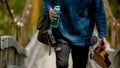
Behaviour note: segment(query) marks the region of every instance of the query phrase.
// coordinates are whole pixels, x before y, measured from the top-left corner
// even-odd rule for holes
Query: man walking
[[[96,24],[98,31],[99,36],[103,38],[105,44],[106,42],[106,38],[105,40],[106,34],[106,16],[104,8],[103,0],[57,0],[55,5],[59,5],[60,7],[60,21],[57,28],[53,28],[53,33],[56,39],[57,43],[57,45],[62,49],[59,51],[55,50],[56,56],[56,64],[57,68],[68,68],[68,60],[70,51],[72,52],[73,68],[86,68],[88,57],[88,52],[90,44],[90,39],[92,35],[94,29],[94,25]],[[53,9],[53,7],[52,0],[44,0],[45,8],[48,13],[51,23],[56,20],[58,19],[56,14]]]

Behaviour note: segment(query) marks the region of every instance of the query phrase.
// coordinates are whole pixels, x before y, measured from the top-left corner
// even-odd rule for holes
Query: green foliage
[[[108,0],[110,5],[111,10],[113,14],[116,18],[120,18],[120,1],[119,3],[120,0]]]
[[[11,2],[10,0],[10,5],[12,9],[14,9],[15,14],[20,15],[21,16],[25,6],[25,4],[27,0],[12,0]]]
[[[15,36],[16,32],[16,28],[11,19],[8,12],[7,13],[6,5],[1,3],[0,4],[0,35],[11,35]],[[20,17],[21,17],[23,11],[26,1],[27,0],[19,0],[21,1],[17,0],[11,0],[7,3],[9,3],[11,9],[13,9],[15,14],[16,15]]]

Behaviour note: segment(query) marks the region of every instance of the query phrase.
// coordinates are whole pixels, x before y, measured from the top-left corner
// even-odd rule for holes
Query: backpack
[[[51,47],[55,47],[56,41],[55,42],[55,37],[53,36],[52,31],[50,28],[50,22],[48,14],[49,15],[44,9],[43,11],[39,18],[38,19],[37,30],[39,31],[37,36],[37,40],[42,43],[48,46],[49,46],[49,54],[51,54]],[[53,5],[54,6],[56,2],[56,0],[51,0]],[[48,20],[49,23],[47,23]]]

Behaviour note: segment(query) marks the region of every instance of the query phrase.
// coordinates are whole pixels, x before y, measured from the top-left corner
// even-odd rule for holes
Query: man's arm
[[[49,13],[49,17],[51,21],[51,22],[55,20],[57,20],[57,18],[56,14],[53,10],[53,8],[52,10],[53,5],[51,1],[52,0],[44,0],[44,2],[45,10]]]
[[[93,19],[97,26],[99,37],[101,40],[101,36],[102,37],[105,44],[105,46],[107,42],[106,39],[107,31],[107,27],[106,14],[105,12],[103,0],[93,0],[92,6],[92,10],[91,8],[93,14],[92,15]]]
[[[99,36],[106,37],[107,32],[107,28],[106,17],[104,6],[103,0],[93,0],[94,2],[93,3],[93,7],[92,5],[93,9],[91,10],[94,10],[93,16],[94,20],[96,23],[99,35]]]

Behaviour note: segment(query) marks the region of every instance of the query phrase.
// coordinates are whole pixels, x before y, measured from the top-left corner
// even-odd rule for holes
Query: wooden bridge
[[[3,26],[0,25],[3,29],[0,30],[0,64],[0,68],[56,68],[55,61],[55,54],[53,49],[52,48],[52,53],[49,57],[48,51],[48,47],[38,41],[37,42],[37,38],[38,31],[36,30],[37,20],[41,12],[42,8],[39,7],[43,7],[43,3],[42,0],[26,0],[24,9],[20,11],[23,11],[20,16],[12,9],[10,3],[11,5],[12,1],[6,0],[0,0],[0,15],[2,15],[3,21],[4,22]],[[108,37],[107,37],[109,44],[108,42],[106,50],[109,53],[109,57],[112,63],[113,64],[109,67],[112,68],[119,68],[120,66],[120,35],[119,37],[120,31],[120,27],[119,20],[116,19],[112,14],[109,7],[107,0],[103,0],[105,1],[106,12],[108,21],[108,27],[109,25],[108,32]],[[102,68],[97,64],[93,61],[93,60],[88,57],[89,58],[87,68]],[[72,60],[70,55],[69,64],[69,68],[72,68]],[[9,29],[10,31],[8,35],[6,31]],[[11,26],[9,27],[5,26],[7,25]]]

